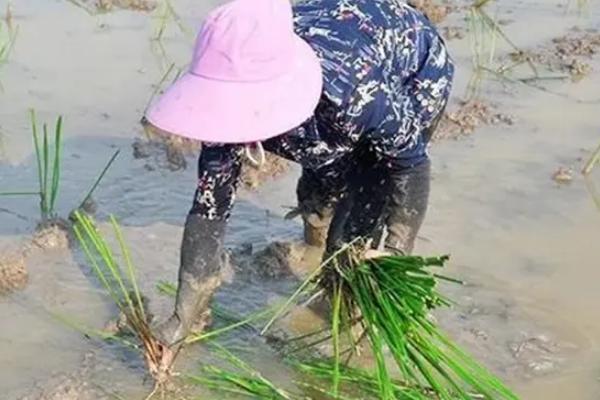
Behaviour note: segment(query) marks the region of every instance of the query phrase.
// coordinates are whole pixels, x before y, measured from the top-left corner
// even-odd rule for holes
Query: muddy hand
[[[364,252],[363,258],[366,260],[372,259],[389,256],[393,255],[391,252],[372,249],[369,249]]]
[[[170,375],[173,365],[181,347],[180,345],[168,346],[161,343],[160,346],[161,351],[160,356],[159,362],[157,366],[157,375],[159,376],[166,375]]]

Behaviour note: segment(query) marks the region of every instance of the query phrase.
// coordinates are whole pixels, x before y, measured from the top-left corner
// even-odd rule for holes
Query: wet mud
[[[53,377],[41,382],[38,382],[32,390],[28,394],[18,397],[18,400],[107,400],[112,397],[110,394],[88,382],[89,376],[90,364],[94,362],[92,353],[88,353],[84,358],[80,366],[76,371],[67,374],[63,373],[58,373]]]
[[[201,147],[200,142],[171,135],[153,134],[140,138],[136,138],[132,144],[133,158],[144,161],[144,166],[147,170],[164,169],[172,171],[178,171],[190,167],[194,170]],[[244,162],[240,179],[243,186],[248,189],[255,189],[265,182],[281,175],[288,171],[290,162],[270,153],[266,153],[264,165],[254,166],[248,161]]]
[[[452,139],[457,139],[463,136],[473,134],[478,128],[491,125],[499,125],[509,127],[515,125],[515,119],[511,115],[497,111],[498,106],[482,100],[473,100],[469,101],[458,101],[457,104],[450,106],[450,110],[444,114],[433,136],[433,140]]]
[[[408,3],[419,10],[427,16],[429,20],[434,23],[438,24],[444,21],[448,15],[450,13],[456,8],[448,2],[433,0],[410,0]]]
[[[22,251],[13,249],[0,249],[0,295],[5,295],[11,292],[22,289],[27,285],[28,279],[28,274],[25,257]]]
[[[146,12],[150,12],[154,10],[158,7],[158,0],[72,0],[77,3],[78,3],[87,8],[99,12],[109,12],[121,9],[124,10],[130,10]]]
[[[63,250],[68,248],[70,243],[70,222],[58,218],[39,224],[34,233],[32,239],[32,245],[43,250],[56,250],[58,249]]]
[[[40,224],[36,228],[30,239],[25,239],[10,245],[10,248],[0,249],[0,295],[24,289],[28,282],[29,275],[27,265],[27,260],[32,253],[57,250],[62,251],[68,250],[71,243],[70,239],[69,224],[66,220],[54,219]]]
[[[600,51],[600,33],[597,29],[582,30],[575,27],[570,30],[567,34],[553,38],[550,42],[541,46],[537,49],[515,52],[510,55],[511,60],[516,63],[524,63],[531,62],[550,71],[567,73],[573,81],[578,81],[584,78],[592,72],[593,68],[591,64],[593,57],[597,55]]]

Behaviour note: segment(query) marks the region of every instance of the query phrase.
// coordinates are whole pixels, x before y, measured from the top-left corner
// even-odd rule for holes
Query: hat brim
[[[298,126],[312,116],[320,98],[322,89],[322,72],[319,59],[310,46],[298,36],[294,36],[295,57],[289,72],[273,80],[257,82],[235,82],[209,79],[189,73],[183,75],[157,99],[147,111],[146,118],[151,124],[164,131],[177,135],[206,142],[225,143],[247,143],[264,140],[284,133]]]

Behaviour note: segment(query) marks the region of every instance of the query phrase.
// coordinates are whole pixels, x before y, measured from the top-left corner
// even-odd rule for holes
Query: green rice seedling
[[[18,32],[18,27],[13,26],[12,21],[12,15],[10,7],[10,3],[6,9],[6,13],[4,21],[0,20],[0,67],[6,64],[12,51],[14,47]],[[0,90],[3,90],[3,87],[0,82]]]
[[[14,46],[15,41],[17,36],[18,29],[12,25],[12,19],[9,17],[10,13],[10,8],[7,8],[7,16],[4,21],[0,20],[0,65],[6,62]]]
[[[600,144],[592,154],[582,170],[582,172],[586,186],[598,210],[600,210],[600,192],[597,188],[595,183],[593,179],[592,172],[596,166],[600,163]]]
[[[377,379],[364,370],[344,366],[340,367],[340,383],[348,390],[335,392],[328,389],[326,382],[332,378],[332,372],[335,368],[331,362],[317,359],[309,360],[287,359],[287,364],[293,368],[299,375],[298,379],[293,380],[296,390],[285,389],[280,387],[274,382],[268,379],[253,367],[220,345],[211,342],[213,353],[227,366],[203,365],[196,374],[186,374],[186,378],[192,383],[203,386],[213,391],[243,397],[259,399],[286,400],[308,400],[315,399],[324,400],[357,400],[378,399],[379,393]],[[396,400],[426,400],[431,398],[427,392],[418,388],[412,388],[401,383],[394,381],[395,396]]]
[[[173,75],[171,83],[174,83],[180,76],[182,72],[182,68],[176,68],[175,63],[171,63],[164,73],[159,81],[154,85],[154,89],[151,94],[147,102],[144,113],[145,114],[148,109],[151,105],[156,96],[164,89],[164,85],[167,80]],[[175,74],[172,73],[175,71]]]
[[[215,391],[252,398],[266,400],[299,400],[305,398],[278,387],[272,382],[251,366],[220,345],[213,343],[212,346],[215,350],[215,354],[230,365],[233,369],[225,369],[210,365],[206,365],[201,368],[200,373],[194,375],[190,374],[186,375],[189,381],[195,384],[199,384]]]
[[[332,393],[337,393],[342,377],[339,338],[343,330],[350,330],[351,321],[358,320],[358,324],[366,333],[370,350],[375,360],[375,374],[378,384],[378,398],[386,400],[396,399],[395,376],[401,381],[412,387],[426,388],[437,399],[472,399],[474,394],[486,399],[517,399],[516,395],[497,378],[451,341],[429,318],[431,310],[452,304],[437,291],[438,280],[456,281],[434,272],[430,268],[442,267],[449,257],[388,256],[376,259],[364,260],[361,247],[353,244],[344,248],[313,273],[311,279],[328,293],[332,307],[331,337],[333,342]],[[302,291],[310,285],[304,281]],[[390,356],[386,357],[386,349]]]
[[[157,386],[155,390],[167,380],[170,371],[164,371],[160,363],[162,355],[161,346],[152,333],[137,281],[135,268],[132,261],[120,227],[115,218],[111,216],[110,219],[114,234],[116,238],[124,267],[120,265],[114,251],[101,234],[92,218],[77,211],[74,213],[76,220],[73,230],[95,274],[110,297],[118,308],[126,317],[129,330],[140,343],[143,354],[149,370],[156,382]]]
[[[509,82],[513,81],[507,77],[508,73],[521,64],[526,64],[533,74],[526,80],[535,80],[539,78],[537,67],[521,48],[516,45],[500,26],[495,18],[486,9],[496,0],[475,0],[467,12],[467,24],[471,46],[473,73],[467,86],[467,100],[475,98],[479,95],[484,80],[489,73],[494,77]],[[496,65],[496,55],[500,44],[507,45],[516,56],[517,61],[510,65]]]
[[[38,190],[19,190],[1,191],[0,196],[38,196],[41,218],[40,226],[55,223],[58,219],[56,207],[60,186],[62,166],[63,130],[63,116],[58,116],[52,133],[45,122],[40,133],[35,111],[30,109],[30,120],[36,160],[38,184]],[[93,194],[121,151],[117,150],[111,157],[100,173],[76,210],[81,210]]]
[[[84,197],[80,204],[75,210],[79,210],[83,209],[85,204],[91,199],[93,194],[97,188],[107,172],[114,162],[120,153],[120,150],[116,150],[106,164]]]
[[[571,12],[573,9],[573,3],[575,3],[575,7],[577,11],[580,16],[589,13],[590,6],[590,1],[588,0],[568,0],[567,2],[567,6],[566,8],[567,12]]]
[[[41,141],[38,131],[38,126],[36,118],[35,111],[31,109],[30,114],[33,140],[34,144],[37,164],[41,216],[43,222],[49,221],[55,217],[55,206],[59,191],[61,167],[62,139],[62,116],[58,116],[54,130],[54,141],[50,144],[50,136],[47,124],[43,124]]]
[[[292,367],[307,376],[310,381],[317,379],[330,382],[336,378],[334,376],[336,369],[339,374],[338,378],[342,386],[346,387],[346,392],[361,393],[358,398],[367,399],[377,399],[379,395],[379,383],[377,377],[371,373],[363,369],[350,367],[346,365],[335,365],[329,360],[317,359],[313,358],[304,360],[296,359],[288,360]],[[416,387],[394,379],[391,384],[393,389],[394,399],[401,400],[424,400],[431,399],[433,394],[431,390],[421,387]],[[316,389],[319,392],[326,391],[322,382],[315,384],[306,382],[296,382],[300,386]],[[339,395],[339,393],[335,393],[334,397]]]
[[[592,154],[589,159],[586,163],[582,171],[583,175],[589,175],[597,164],[600,163],[600,144]]]
[[[188,26],[187,27],[178,13],[177,13],[170,0],[162,0],[159,7],[157,8],[156,13],[157,26],[152,40],[157,41],[162,41],[164,35],[170,23],[174,23],[180,32],[187,38],[192,39],[194,34]]]
[[[66,0],[70,3],[84,11],[90,16],[94,16],[102,13],[106,13],[107,11],[101,8],[89,5],[88,3],[78,0]]]

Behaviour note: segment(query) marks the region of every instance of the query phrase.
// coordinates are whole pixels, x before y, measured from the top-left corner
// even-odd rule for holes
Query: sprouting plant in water
[[[33,139],[36,157],[38,176],[41,218],[43,223],[55,217],[55,206],[59,191],[61,167],[62,145],[62,115],[57,118],[54,129],[54,139],[52,143],[47,123],[42,125],[42,138],[40,139],[35,111],[31,109],[30,113]]]
[[[592,173],[594,169],[600,162],[600,144],[592,154],[582,170],[582,172],[586,186],[598,210],[600,210],[600,192],[594,182],[593,178]]]
[[[12,17],[12,13],[11,8],[9,3],[6,8],[4,20],[0,20],[0,68],[8,61],[10,54],[13,50],[16,39],[18,32],[18,27],[13,26]],[[0,84],[0,89],[2,89],[1,83]],[[1,82],[1,75],[0,77],[0,82]]]
[[[13,47],[17,35],[18,29],[13,25],[12,20],[12,14],[11,10],[10,5],[7,5],[6,11],[4,20],[0,20],[0,64],[6,62]]]
[[[589,12],[590,6],[589,8],[590,2],[590,0],[567,0],[567,5],[566,9],[568,13],[569,12],[573,9],[573,3],[575,3],[575,6],[579,15],[583,15]]]
[[[165,83],[171,78],[171,83],[174,83],[181,75],[183,69],[175,67],[175,63],[171,63],[162,76],[158,82],[154,84],[154,88],[147,102],[144,113],[148,110],[155,98],[164,88]]]
[[[295,400],[306,399],[279,387],[246,362],[239,358],[222,346],[212,342],[211,347],[217,356],[230,365],[231,368],[222,368],[212,365],[203,365],[198,374],[186,374],[186,378],[192,383],[202,385],[212,390],[231,395],[240,395],[247,397],[266,400]]]
[[[151,38],[151,48],[152,52],[156,57],[159,64],[165,69],[172,64],[172,57],[170,57],[163,41],[165,35],[170,25],[175,25],[176,29],[188,41],[192,43],[194,39],[194,33],[184,22],[180,15],[178,14],[170,0],[160,0],[159,6],[155,10],[153,14],[153,18],[155,22],[154,32]]]
[[[518,65],[526,64],[531,71],[532,76],[518,82],[532,81],[540,77],[536,66],[529,56],[505,33],[498,22],[496,17],[491,15],[488,9],[496,0],[475,0],[468,10],[467,21],[471,46],[473,73],[467,87],[467,100],[475,98],[479,95],[483,81],[489,75],[510,82],[515,82],[508,77],[508,73],[515,69]],[[508,46],[514,54],[515,62],[510,65],[496,65],[497,52],[500,44]]]
[[[60,189],[63,151],[63,117],[59,115],[52,130],[47,123],[43,123],[40,131],[35,111],[30,109],[30,121],[37,168],[38,189],[34,191],[0,191],[0,196],[38,196],[42,224],[52,221],[57,218],[56,207]],[[75,210],[80,210],[90,199],[111,166],[121,151],[117,149],[110,158],[78,206]]]
[[[161,0],[159,7],[155,11],[156,14],[157,26],[152,40],[161,41],[170,23],[173,23],[184,36],[193,39],[193,32],[185,24],[180,16],[176,11],[170,0]]]

